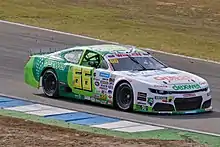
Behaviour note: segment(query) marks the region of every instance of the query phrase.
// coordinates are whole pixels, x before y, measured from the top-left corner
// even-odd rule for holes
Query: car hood
[[[130,79],[135,80],[146,83],[155,87],[160,87],[160,86],[164,88],[164,87],[171,88],[172,86],[172,90],[174,85],[189,84],[197,84],[201,85],[198,87],[203,87],[208,86],[207,81],[202,78],[194,74],[180,70],[179,70],[172,68],[165,68],[157,70],[141,71],[120,71],[118,74],[122,75]]]

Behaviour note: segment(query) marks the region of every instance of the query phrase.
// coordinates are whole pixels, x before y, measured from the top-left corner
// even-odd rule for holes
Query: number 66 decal
[[[75,67],[73,69],[73,87],[77,89],[89,91],[92,91],[92,70],[87,68]]]

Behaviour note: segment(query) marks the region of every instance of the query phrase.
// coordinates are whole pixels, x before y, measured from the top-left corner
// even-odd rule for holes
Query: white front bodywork
[[[157,102],[162,103],[171,104],[175,107],[174,102],[175,98],[185,98],[185,99],[193,97],[202,96],[202,103],[207,100],[211,99],[210,90],[207,81],[200,77],[190,73],[183,71],[171,68],[163,68],[159,70],[139,71],[110,71],[99,69],[95,70],[96,75],[95,78],[96,80],[93,82],[99,82],[104,80],[108,81],[108,85],[104,89],[108,95],[108,96],[113,97],[113,92],[117,83],[121,81],[121,80],[125,80],[130,83],[133,89],[134,95],[134,104],[141,105],[149,107],[153,107]],[[163,91],[172,91],[174,92],[185,91],[188,93],[166,94],[159,94],[153,93],[148,89],[150,88]],[[138,99],[138,92],[145,93],[146,95],[146,99]],[[190,93],[190,91],[201,90],[199,89],[207,88],[207,91],[203,91],[195,92]],[[185,86],[180,87],[179,85],[192,85],[183,87]],[[98,89],[104,85],[100,85],[96,87]],[[151,98],[151,102],[147,101]],[[111,79],[111,82],[108,80]]]

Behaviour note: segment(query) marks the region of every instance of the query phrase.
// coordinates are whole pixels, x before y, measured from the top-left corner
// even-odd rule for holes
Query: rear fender
[[[35,88],[39,88],[40,83],[38,79],[35,78],[34,73],[34,63],[35,57],[30,57],[29,61],[27,62],[24,68],[24,79],[25,83]]]

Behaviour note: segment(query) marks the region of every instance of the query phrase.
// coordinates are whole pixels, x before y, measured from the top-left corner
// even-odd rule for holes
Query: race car
[[[94,102],[112,106],[123,111],[136,111],[156,113],[183,114],[198,113],[212,111],[212,97],[211,97],[209,85],[206,80],[194,74],[170,67],[153,56],[148,52],[133,46],[105,44],[99,45],[91,45],[70,47],[62,50],[36,54],[31,54],[24,68],[24,75],[25,83],[36,88],[42,88],[44,93],[48,97],[69,97],[75,99],[88,100]]]

